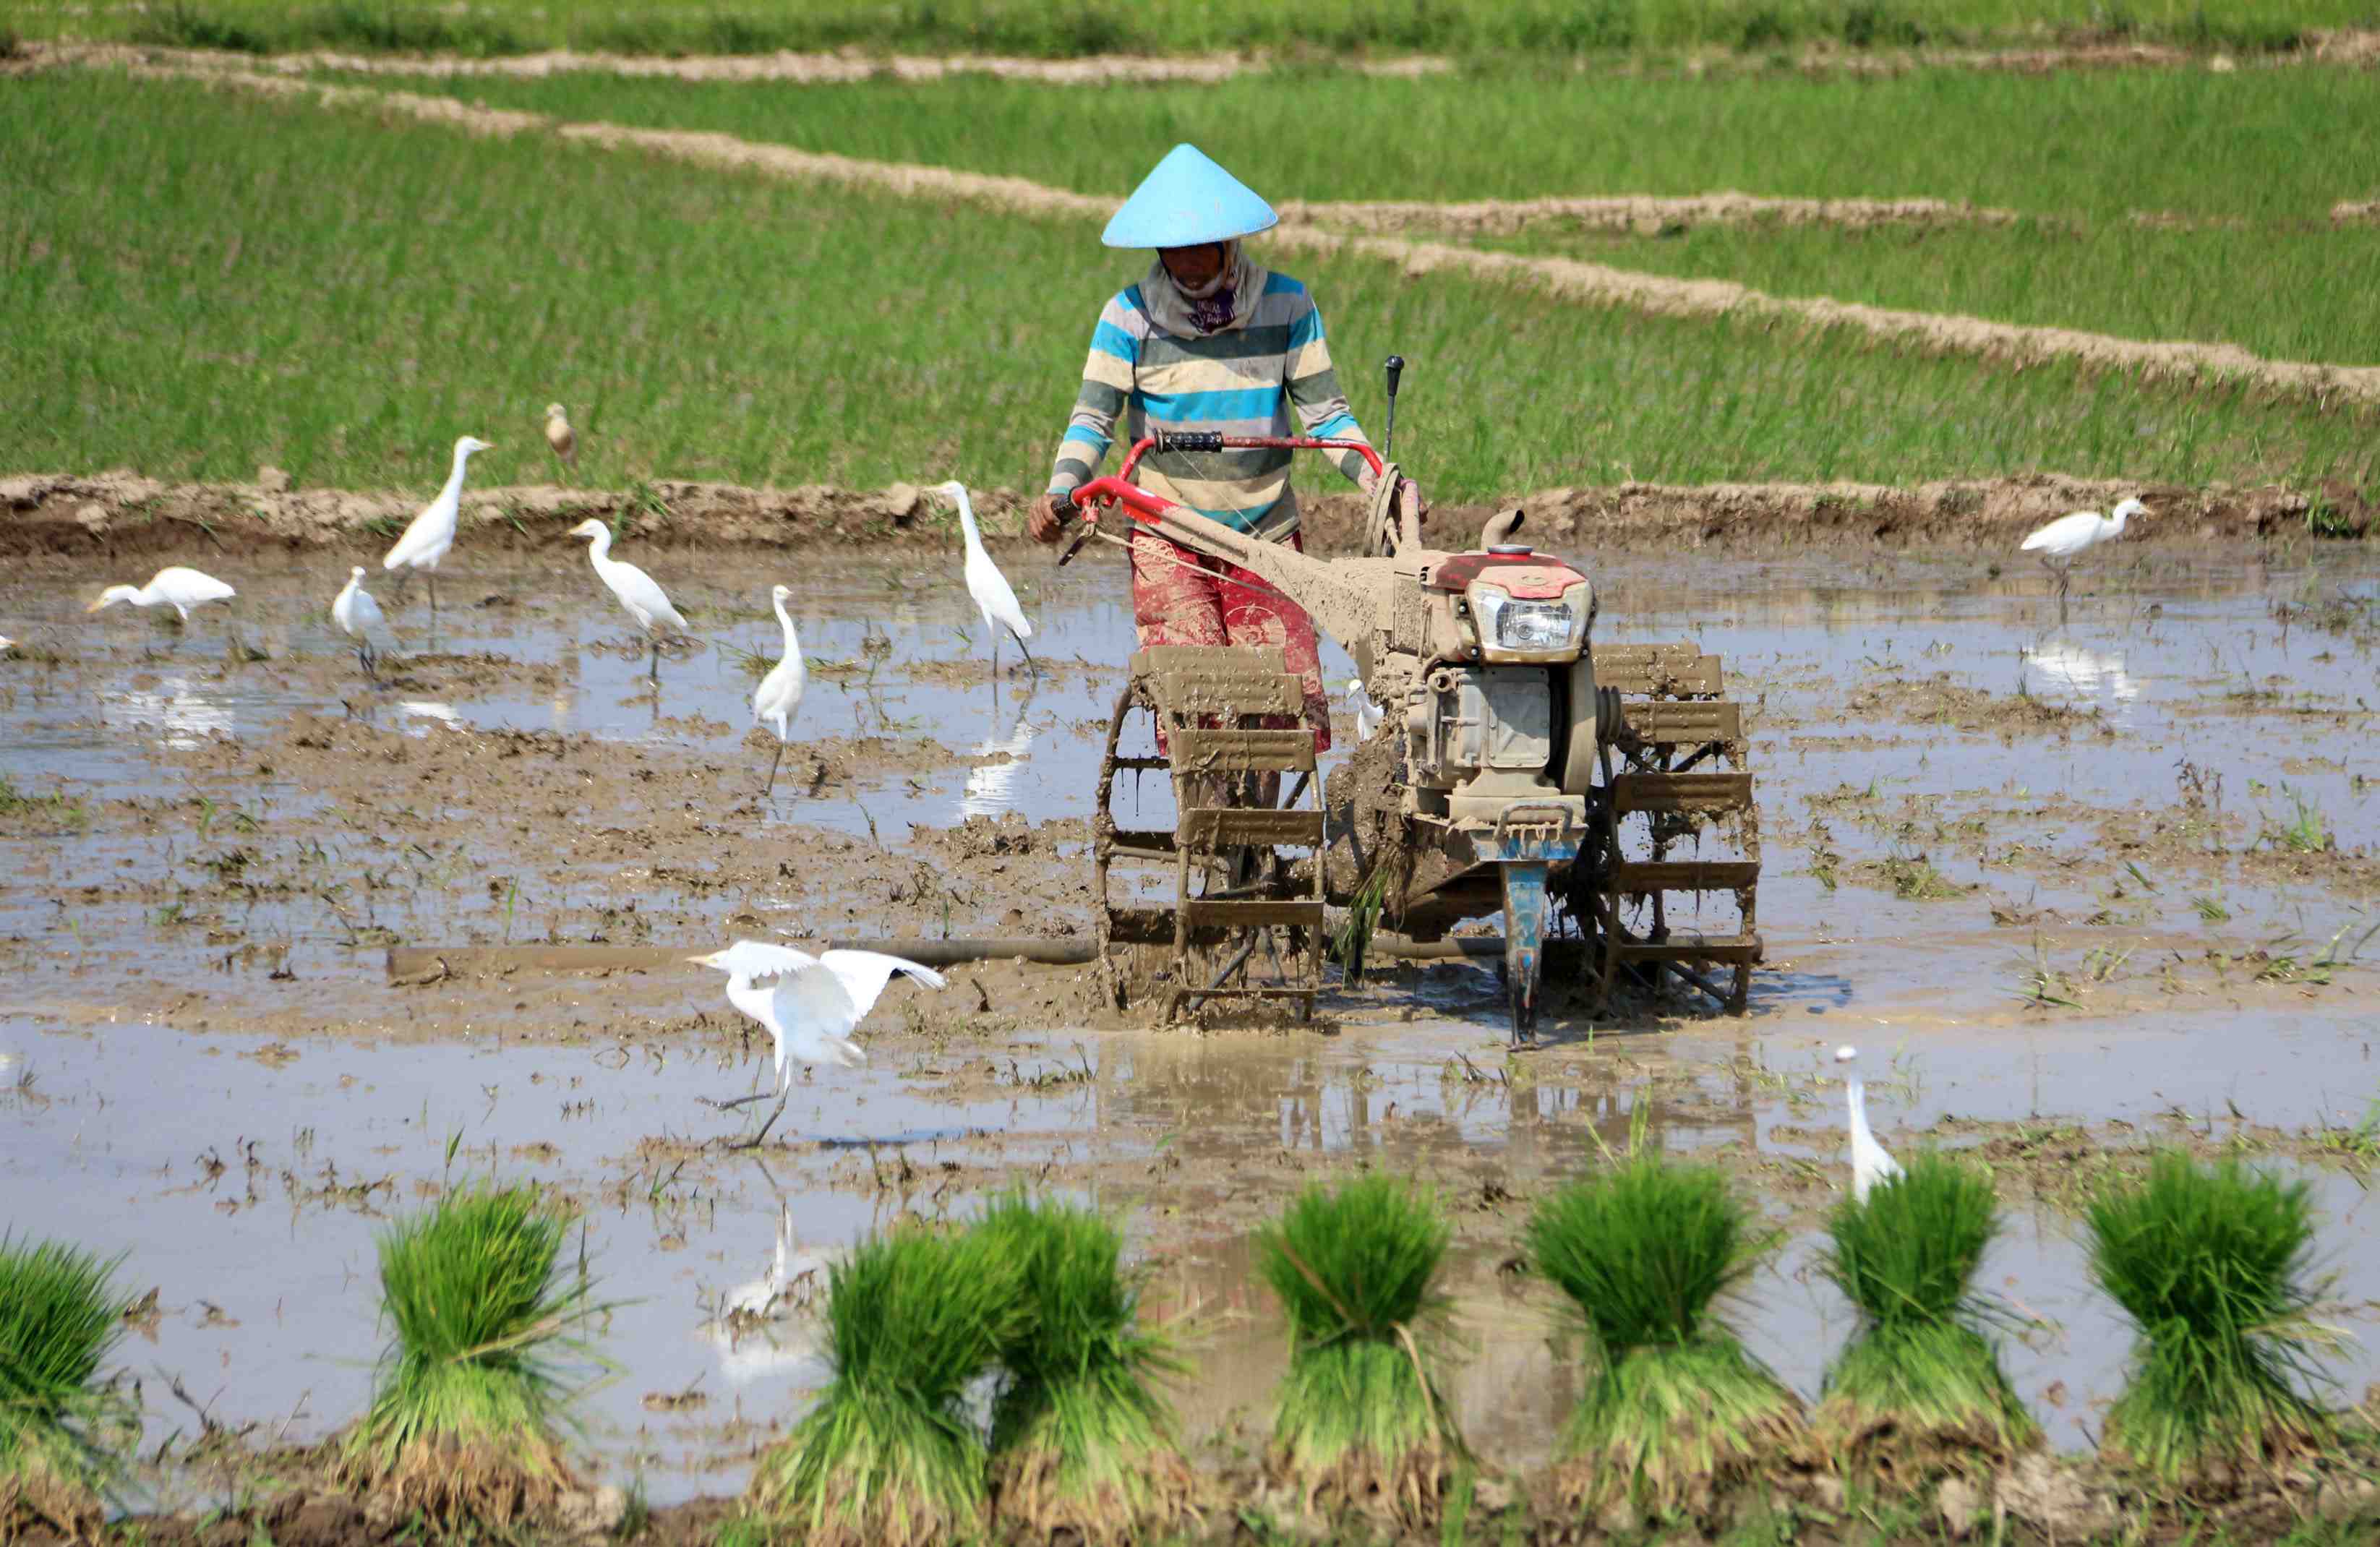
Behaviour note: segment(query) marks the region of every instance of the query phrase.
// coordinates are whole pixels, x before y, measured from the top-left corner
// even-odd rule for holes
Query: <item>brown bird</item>
[[[557,457],[565,465],[575,467],[576,438],[562,405],[556,402],[546,407],[545,437]]]

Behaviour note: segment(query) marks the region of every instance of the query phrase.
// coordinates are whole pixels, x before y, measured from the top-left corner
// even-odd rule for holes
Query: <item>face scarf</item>
[[[1225,263],[1212,280],[1192,291],[1176,284],[1159,257],[1140,286],[1153,321],[1166,332],[1180,336],[1203,336],[1243,327],[1252,319],[1267,276],[1247,259],[1238,240],[1229,244]]]

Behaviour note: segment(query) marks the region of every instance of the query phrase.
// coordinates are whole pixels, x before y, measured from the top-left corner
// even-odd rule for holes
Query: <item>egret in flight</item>
[[[127,585],[109,586],[85,610],[91,614],[118,602],[145,608],[170,604],[176,610],[179,622],[187,623],[192,609],[209,602],[230,600],[236,594],[233,586],[199,571],[182,566],[171,566],[159,570],[145,586],[137,588]]]
[[[1867,1122],[1863,1082],[1853,1068],[1846,1077],[1846,1097],[1849,1115],[1853,1178],[1853,1199],[1864,1203],[1875,1185],[1902,1176],[1902,1167],[1876,1141]],[[1836,1062],[1851,1066],[1859,1054],[1854,1046],[1841,1045],[1835,1052]]]
[[[652,654],[649,675],[657,683],[660,637],[665,630],[686,635],[689,627],[660,586],[646,572],[630,562],[609,558],[612,535],[609,526],[599,519],[590,519],[571,529],[569,536],[589,538],[590,562],[595,572],[651,641]]]
[[[1347,697],[1355,718],[1358,742],[1368,740],[1385,719],[1385,711],[1374,704],[1361,678],[1353,678],[1348,684]]]
[[[755,691],[752,705],[755,725],[773,720],[779,743],[764,792],[764,800],[771,792],[789,734],[790,724],[797,711],[806,688],[807,673],[794,622],[786,607],[792,589],[780,583],[771,588],[772,604],[783,634],[783,655],[777,664],[766,674]]]
[[[2148,507],[2137,498],[2127,498],[2115,506],[2111,514],[2104,517],[2095,511],[2074,512],[2053,521],[2024,538],[2020,551],[2036,552],[2057,577],[2057,595],[2064,618],[2071,563],[2090,548],[2120,538],[2130,516],[2145,514]]]
[[[456,537],[460,496],[469,456],[477,452],[493,449],[492,444],[466,434],[455,442],[451,472],[437,496],[419,512],[382,559],[383,570],[393,572],[402,568],[426,571],[431,610],[437,612],[434,576],[437,568],[453,546]]]
[[[956,479],[936,486],[935,490],[954,502],[962,527],[965,550],[964,571],[966,586],[982,616],[992,643],[992,673],[996,677],[999,630],[1005,629],[1015,638],[1030,668],[1038,678],[1038,666],[1024,641],[1033,633],[1011,586],[984,548],[965,486]]]
[[[818,955],[767,942],[739,940],[725,949],[686,960],[728,973],[727,996],[732,1006],[770,1031],[774,1047],[774,1090],[779,1106],[760,1130],[763,1134],[783,1110],[793,1062],[856,1067],[866,1062],[866,1054],[848,1035],[875,1004],[896,972],[935,990],[946,986],[942,975],[918,963],[881,953],[832,949]]]
[[[367,571],[360,565],[352,567],[349,579],[332,604],[332,618],[344,634],[357,641],[358,662],[369,677],[377,679],[376,665],[379,641],[387,634],[383,613],[372,595],[361,587]]]
[[[575,433],[567,419],[564,405],[558,403],[547,405],[545,411],[544,435],[556,458],[565,466],[575,468],[576,448]]]

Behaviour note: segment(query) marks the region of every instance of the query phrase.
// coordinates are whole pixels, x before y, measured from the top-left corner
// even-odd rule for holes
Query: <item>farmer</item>
[[[1278,224],[1271,207],[1196,148],[1184,143],[1169,153],[1111,220],[1101,237],[1106,247],[1158,248],[1148,272],[1108,302],[1094,331],[1079,396],[1058,450],[1047,494],[1028,517],[1028,531],[1040,542],[1055,541],[1075,515],[1062,499],[1091,477],[1110,447],[1119,412],[1126,413],[1127,444],[1155,429],[1256,436],[1305,435],[1367,442],[1337,381],[1318,310],[1302,283],[1256,265],[1245,253],[1241,239]],[[1313,622],[1302,608],[1234,564],[1196,553],[1135,526],[1130,554],[1136,633],[1141,645],[1278,646],[1304,683],[1305,716],[1320,751],[1330,748],[1330,719]],[[1230,526],[1303,550],[1288,449],[1149,453],[1137,466],[1140,486]],[[1369,492],[1374,474],[1359,453],[1330,453],[1343,473]]]

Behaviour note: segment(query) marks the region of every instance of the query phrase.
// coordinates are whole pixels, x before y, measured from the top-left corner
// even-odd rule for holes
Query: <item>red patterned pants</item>
[[[1242,567],[1192,552],[1149,531],[1135,531],[1132,550],[1132,591],[1137,635],[1141,645],[1281,647],[1289,671],[1304,679],[1304,721],[1313,729],[1318,753],[1331,746],[1329,699],[1322,683],[1315,626],[1305,610]],[[1265,723],[1279,729],[1295,723],[1287,717],[1271,717]],[[1292,533],[1287,545],[1302,552],[1302,533]]]

